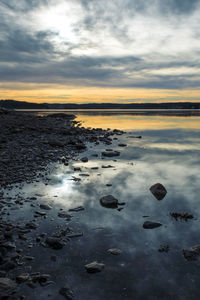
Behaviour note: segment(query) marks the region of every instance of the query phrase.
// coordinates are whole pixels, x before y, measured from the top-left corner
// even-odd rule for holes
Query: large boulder
[[[163,185],[159,183],[155,183],[157,184],[152,185],[150,188],[151,193],[154,195],[157,200],[162,200],[164,198],[167,193],[167,191]]]

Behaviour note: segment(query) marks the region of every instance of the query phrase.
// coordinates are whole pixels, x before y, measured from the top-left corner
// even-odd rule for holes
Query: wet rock
[[[113,168],[113,166],[111,165],[102,165],[102,168]]]
[[[88,158],[87,157],[83,157],[82,159],[81,157],[81,161],[85,163],[88,162]]]
[[[78,207],[70,209],[68,210],[71,212],[77,212],[81,211],[85,209],[83,206],[78,206]]]
[[[73,215],[71,215],[67,212],[59,212],[58,215],[58,217],[68,219],[66,220],[71,220],[72,216]]]
[[[50,205],[46,204],[40,204],[40,208],[46,210],[51,210],[52,208]]]
[[[52,139],[53,140],[49,140],[48,143],[50,146],[55,147],[64,147],[65,144],[62,142],[58,140]]]
[[[200,255],[200,245],[196,245],[188,248],[184,248],[183,251],[184,258],[189,261],[192,261],[197,260]]]
[[[151,186],[150,189],[151,193],[154,195],[157,200],[162,200],[165,196],[167,193],[167,191],[163,185],[159,183],[155,183],[157,184]]]
[[[6,299],[13,295],[16,291],[17,286],[15,282],[12,280],[8,278],[0,278],[0,299]]]
[[[57,250],[62,249],[64,247],[64,243],[58,238],[53,237],[50,237],[46,238],[46,244],[51,248]]]
[[[46,212],[39,211],[35,211],[35,215],[36,214],[40,216],[46,216]]]
[[[16,277],[17,282],[22,283],[28,281],[29,277],[29,274],[27,273],[23,273],[19,275]]]
[[[159,249],[158,248],[158,252],[167,252],[165,253],[169,252],[170,248],[169,245],[161,245]]]
[[[115,248],[111,248],[106,251],[109,253],[115,255],[119,255],[123,252],[119,249]]]
[[[79,167],[74,167],[74,171],[81,171],[81,168]]]
[[[128,144],[121,143],[117,145],[120,147],[126,147],[127,145]]]
[[[118,200],[114,197],[112,195],[108,195],[106,196],[105,196],[100,199],[100,203],[103,207],[112,208],[117,208],[118,206]]]
[[[120,154],[120,152],[118,151],[104,151],[103,153],[102,151],[102,156],[107,157],[113,157],[121,155]]]
[[[143,225],[143,228],[146,229],[152,229],[162,226],[162,224],[157,222],[145,221]]]
[[[67,300],[72,300],[74,296],[74,294],[72,290],[67,286],[63,287],[59,290],[60,295],[64,296]]]
[[[94,273],[101,272],[105,265],[101,263],[99,263],[95,261],[91,263],[90,263],[86,265],[85,264],[85,269],[86,269],[88,273]]]

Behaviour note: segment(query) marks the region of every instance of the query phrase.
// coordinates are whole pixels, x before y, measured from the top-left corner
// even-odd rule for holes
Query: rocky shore
[[[47,213],[52,210],[51,206],[39,200],[40,196],[26,198],[18,193],[14,193],[14,197],[9,197],[6,191],[21,187],[21,184],[26,183],[39,182],[42,178],[44,181],[50,171],[49,164],[56,162],[66,165],[82,151],[86,150],[88,142],[97,144],[100,142],[110,146],[114,134],[122,134],[122,132],[117,130],[112,131],[99,129],[83,128],[75,119],[75,115],[58,114],[54,114],[42,116],[0,109],[0,149],[1,153],[0,162],[0,262],[0,299],[28,299],[27,294],[31,293],[31,290],[39,286],[44,287],[55,283],[51,279],[51,274],[47,274],[40,272],[31,272],[34,268],[34,263],[35,257],[30,255],[30,251],[36,247],[36,253],[38,253],[37,247],[43,249],[49,256],[48,249],[61,250],[71,238],[82,236],[83,232],[76,232],[75,229],[69,227],[67,222],[71,220],[71,213],[80,211],[85,209],[81,206],[67,212],[60,210],[55,218],[65,221],[64,224],[60,230],[55,229],[60,221],[56,221],[50,234],[44,233],[40,220],[48,222]],[[34,216],[25,215],[26,222],[17,221],[11,217],[10,212],[20,208],[24,209],[27,203],[33,210]],[[73,299],[73,292],[66,284],[57,291],[57,295],[66,299]],[[86,266],[88,272],[94,272],[99,271],[99,267],[104,267],[100,264],[94,265],[91,270],[90,265]],[[82,157],[81,162],[88,162],[88,157]],[[57,255],[51,255],[51,260],[56,261]],[[28,293],[23,284],[30,289]],[[26,297],[22,294],[24,290]]]
[[[10,184],[24,182],[30,182],[44,175],[48,168],[49,163],[60,161],[66,165],[67,165],[69,159],[73,158],[79,153],[87,148],[87,142],[97,143],[100,141],[108,145],[112,142],[111,136],[119,131],[113,132],[109,130],[95,129],[88,129],[81,127],[79,123],[74,120],[75,116],[66,114],[52,114],[44,116],[38,116],[31,114],[23,113],[12,111],[8,111],[4,109],[0,109],[0,150],[1,154],[0,161],[0,184],[2,188]]]

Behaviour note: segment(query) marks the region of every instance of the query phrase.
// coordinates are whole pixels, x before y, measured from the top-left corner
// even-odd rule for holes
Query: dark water
[[[182,248],[200,244],[200,118],[196,116],[139,116],[128,115],[123,122],[128,126],[129,132],[122,136],[118,136],[111,146],[99,145],[94,146],[88,145],[88,151],[79,156],[88,155],[89,163],[71,162],[69,166],[57,165],[52,167],[49,184],[45,185],[42,181],[34,184],[24,184],[22,189],[17,189],[8,192],[12,195],[19,192],[25,197],[41,194],[35,202],[36,208],[39,203],[44,202],[50,203],[53,208],[48,214],[47,220],[39,217],[37,221],[44,232],[51,234],[69,226],[77,232],[83,232],[83,236],[71,239],[63,249],[58,251],[44,248],[33,242],[33,247],[27,250],[26,255],[35,255],[35,261],[32,265],[31,272],[40,271],[51,274],[55,284],[47,287],[37,288],[32,290],[24,285],[23,290],[25,295],[29,295],[27,299],[64,299],[57,293],[60,287],[67,284],[74,290],[76,300],[127,300],[140,299],[144,300],[169,299],[191,300],[200,298],[200,264],[198,260],[191,262],[186,261],[182,253]],[[111,194],[121,201],[127,202],[122,211],[102,207],[99,202],[100,197]],[[10,219],[14,218],[20,222],[25,222],[32,215],[35,210],[28,202],[24,207],[16,211],[11,211]],[[61,207],[66,210],[83,204],[85,210],[74,214],[71,223],[57,217],[57,213]],[[159,201],[151,194],[149,187],[158,182],[162,183],[167,188],[167,194],[163,200]],[[100,115],[94,126],[103,119],[102,127],[113,127],[118,119],[118,128],[122,129],[122,121],[125,115],[111,116],[106,124],[105,115]],[[100,274],[89,274],[84,270],[84,265],[93,261],[105,263],[105,268]],[[111,148],[122,152],[115,162],[111,159],[102,159],[100,152],[106,148]],[[194,219],[186,221],[176,221],[169,216],[169,212],[189,213],[194,215]],[[143,229],[143,223],[147,220],[159,222],[164,226],[151,230]],[[119,248],[123,253],[118,256],[111,255],[106,251],[110,248]],[[79,119],[91,126],[89,122],[90,116],[77,115]],[[160,245],[169,245],[169,252],[159,252]],[[57,262],[53,262],[49,257],[55,253],[58,257]],[[81,182],[73,182],[72,175],[81,178]],[[74,166],[81,166],[82,172],[73,171]],[[141,134],[143,139],[137,139],[128,137]],[[127,143],[127,147],[123,148],[118,146],[119,142]],[[30,241],[34,240],[37,232],[30,234]],[[113,168],[105,169],[101,166],[111,164]],[[89,174],[89,177],[79,176],[80,173]],[[136,124],[139,117],[141,128]],[[96,159],[92,154],[99,154]],[[98,170],[90,169],[97,166]],[[111,188],[105,185],[112,184]]]

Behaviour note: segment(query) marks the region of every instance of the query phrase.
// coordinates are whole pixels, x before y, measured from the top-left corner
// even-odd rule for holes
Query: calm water
[[[78,159],[67,166],[60,165],[52,166],[49,185],[45,185],[42,181],[34,184],[24,184],[22,190],[17,188],[8,193],[14,195],[17,191],[25,197],[41,194],[35,204],[36,206],[45,201],[53,206],[46,220],[38,218],[38,222],[45,232],[51,234],[68,225],[77,232],[83,232],[83,236],[73,239],[61,250],[57,251],[43,248],[37,245],[28,250],[28,255],[36,256],[32,271],[41,271],[52,274],[52,279],[56,283],[48,287],[35,289],[30,293],[30,288],[24,286],[24,294],[29,293],[29,299],[63,299],[58,293],[58,288],[67,283],[74,291],[75,300],[129,300],[140,299],[145,300],[170,299],[191,300],[200,298],[200,261],[189,262],[185,260],[182,254],[182,248],[189,247],[200,243],[200,118],[197,113],[185,112],[173,114],[115,113],[109,114],[100,112],[96,114],[77,112],[77,118],[87,127],[120,128],[129,132],[122,136],[116,136],[119,140],[114,140],[111,146],[100,145],[92,146],[88,143],[88,150],[78,157],[88,155],[89,163],[81,163]],[[103,196],[111,194],[121,201],[127,202],[123,210],[108,209],[101,206],[98,200]],[[56,217],[60,208],[67,210],[83,204],[86,210],[76,213],[69,224],[64,220]],[[11,211],[10,219],[14,217],[20,222],[26,221],[29,215],[33,216],[35,209],[28,203],[18,211]],[[158,201],[149,190],[150,186],[158,182],[162,183],[167,188],[167,195],[162,201]],[[88,275],[84,269],[84,265],[95,260],[105,264],[105,268],[101,273]],[[119,150],[121,154],[116,161],[101,158],[101,151],[108,148]],[[190,213],[194,215],[194,219],[187,222],[174,220],[169,216],[169,212]],[[161,222],[164,226],[151,230],[143,229],[142,224],[147,220]],[[119,248],[123,252],[119,257],[107,253],[108,248]],[[168,253],[158,253],[159,246],[164,244],[169,245],[170,249]],[[50,260],[51,254],[56,254],[58,258],[56,263]],[[72,175],[81,178],[81,182],[73,182]],[[82,171],[77,173],[73,171],[74,166],[81,167]],[[137,134],[142,134],[142,139],[129,138]],[[128,144],[124,149],[117,145],[122,142]],[[112,165],[112,168],[104,169],[101,165]],[[93,171],[91,167],[100,167]],[[30,239],[34,237],[35,232],[31,234]],[[80,173],[90,175],[84,177]],[[108,183],[113,185],[107,188]],[[92,155],[97,153],[98,157]]]

